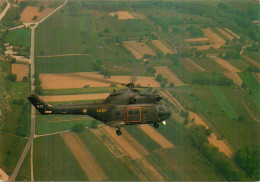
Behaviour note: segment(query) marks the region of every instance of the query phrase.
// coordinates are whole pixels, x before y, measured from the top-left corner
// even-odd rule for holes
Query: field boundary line
[[[52,57],[60,57],[73,56],[85,56],[90,54],[62,54],[60,55],[50,55],[46,56],[48,55],[44,56],[35,56],[39,58]]]

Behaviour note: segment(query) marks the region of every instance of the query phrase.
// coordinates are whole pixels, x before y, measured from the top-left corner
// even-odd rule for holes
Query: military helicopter
[[[157,93],[141,93],[137,88],[142,88],[139,86],[137,86],[133,83],[124,84],[118,83],[127,87],[127,89],[117,90],[119,91],[114,90],[105,100],[101,101],[95,101],[92,103],[63,104],[61,105],[51,105],[46,103],[42,100],[35,94],[31,94],[28,99],[33,105],[41,114],[82,115],[87,115],[108,125],[117,128],[116,133],[119,137],[122,133],[120,129],[123,125],[146,124],[153,124],[155,128],[159,128],[158,122],[165,122],[171,115],[171,111],[164,105],[160,101],[162,98],[161,94]]]

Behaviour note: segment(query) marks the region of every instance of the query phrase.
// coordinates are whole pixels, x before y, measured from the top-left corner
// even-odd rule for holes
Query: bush
[[[9,76],[7,77],[10,81],[15,82],[17,79],[17,75],[15,74],[9,74],[11,75],[7,75]]]
[[[91,123],[91,126],[89,126],[93,129],[96,129],[98,124],[97,123],[96,119],[95,121],[94,119]]]
[[[75,124],[72,129],[73,132],[82,132],[85,128],[84,124],[80,123],[76,124]]]

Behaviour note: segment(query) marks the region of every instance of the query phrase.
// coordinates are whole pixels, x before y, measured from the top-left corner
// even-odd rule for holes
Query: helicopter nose
[[[168,120],[166,119],[170,118],[171,114],[172,114],[170,110],[168,109],[166,109],[164,113],[165,120]]]

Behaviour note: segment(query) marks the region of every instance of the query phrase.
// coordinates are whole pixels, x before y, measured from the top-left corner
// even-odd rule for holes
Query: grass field
[[[16,180],[19,181],[31,181],[31,166],[30,162],[31,152],[31,148],[30,148],[25,158],[17,175]]]
[[[254,76],[251,72],[240,72],[242,73],[238,73],[243,82],[244,84],[245,82],[246,87],[248,87],[250,89],[258,91],[260,90],[260,86],[258,82]]]
[[[109,179],[107,180],[118,181],[124,180],[130,181],[134,180],[134,181],[138,180],[138,178],[131,170],[128,166],[110,152],[104,145],[93,133],[88,130],[85,131],[78,134],[79,136],[88,148],[100,166],[108,177]]]
[[[25,46],[29,48],[30,47],[31,39],[30,41],[31,37],[31,34],[30,29],[26,28],[21,28],[19,29],[13,30],[8,32],[5,36],[3,41],[12,44],[10,45],[21,46]]]
[[[178,91],[184,98],[192,102],[194,108],[197,113],[201,113],[207,118],[210,125],[214,126],[218,133],[227,140],[236,151],[246,144],[253,144],[257,143],[260,137],[259,132],[260,127],[258,123],[254,122],[243,104],[242,98],[240,97],[232,87],[221,87],[215,88],[215,86],[207,87],[209,86],[190,86]],[[232,118],[233,115],[239,118]]]
[[[260,53],[258,52],[249,51],[245,51],[244,54],[248,57],[259,63],[260,63],[259,58],[260,60]]]
[[[53,135],[51,136],[41,137],[34,140],[34,179],[37,181],[74,181],[74,180],[79,181],[84,181],[88,180],[86,176],[70,151],[64,142],[59,135]]]
[[[36,115],[36,134],[40,135],[41,134],[45,134],[63,131],[67,130],[71,130],[75,124],[79,124],[80,123],[84,124],[84,126],[90,126],[91,122],[91,121],[95,120],[87,116],[79,116],[63,115],[65,116],[59,115]]]

